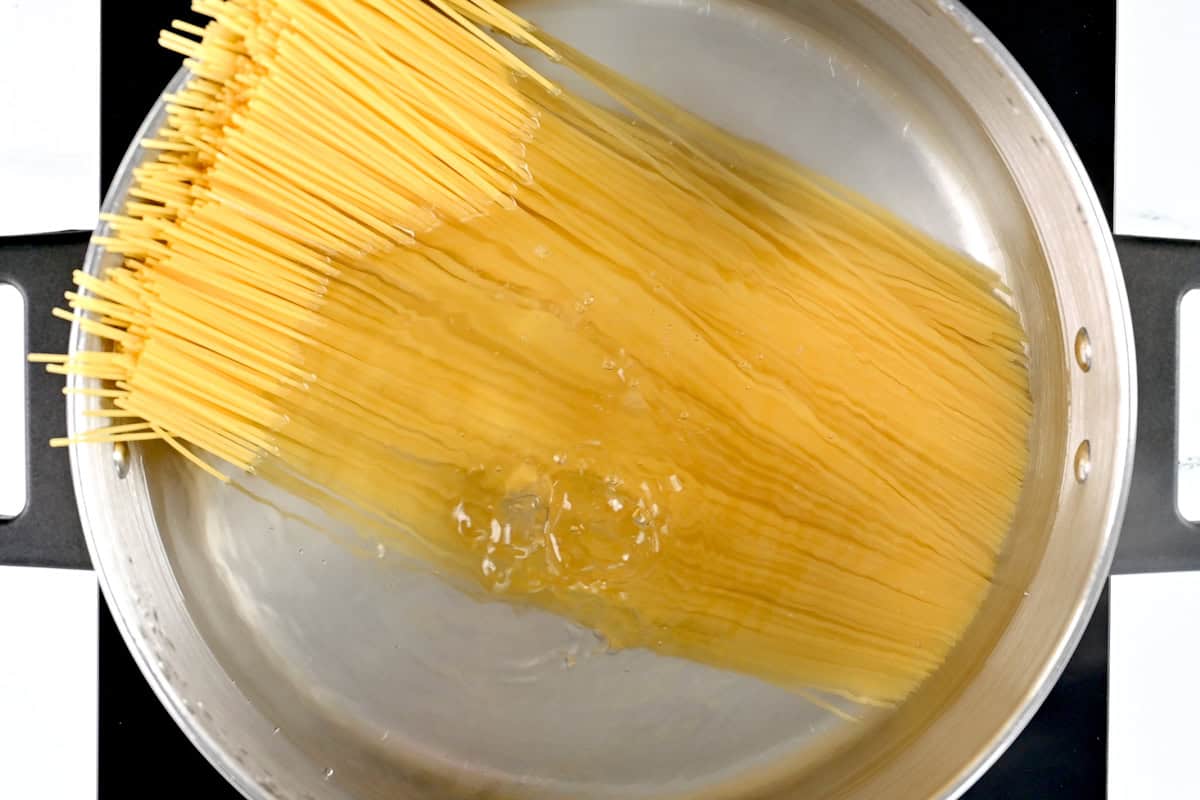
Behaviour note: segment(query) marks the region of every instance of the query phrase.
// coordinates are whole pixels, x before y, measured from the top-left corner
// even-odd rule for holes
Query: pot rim
[[[1131,477],[1136,429],[1136,371],[1131,315],[1116,250],[1103,210],[1074,148],[1044,98],[1008,51],[967,9],[944,0],[917,0],[917,5],[952,21],[960,34],[993,59],[1020,90],[1034,122],[1053,134],[1047,142],[1071,179],[1070,188],[1081,201],[1081,214],[1091,229],[1096,258],[1103,272],[1108,315],[1117,349],[1112,367],[1123,389],[1117,429],[1112,445],[1113,469],[1100,549],[1089,570],[1088,588],[1073,607],[1070,622],[1053,647],[1053,655],[1040,670],[1033,689],[971,761],[961,765],[936,796],[955,799],[967,790],[1002,754],[1033,717],[1064,670],[1104,589],[1125,511]],[[92,520],[88,507],[89,488],[76,447],[69,450],[73,483],[88,550],[100,587],[124,642],[156,696],[185,735],[223,777],[247,798],[269,796],[246,760],[235,760],[214,734],[214,724],[189,713],[177,687],[169,681],[144,632],[122,610],[121,587],[116,588],[105,531]],[[102,204],[103,212],[117,212],[124,201],[127,181],[142,156],[141,140],[152,134],[165,108],[164,95],[182,88],[190,74],[181,67],[156,100],[123,157]],[[66,398],[69,432],[74,435],[83,405],[77,395]],[[92,243],[85,257],[85,270],[95,266],[103,256],[103,248]],[[70,334],[71,351],[76,351],[85,336],[75,321]],[[876,0],[863,0],[864,7],[880,5]]]

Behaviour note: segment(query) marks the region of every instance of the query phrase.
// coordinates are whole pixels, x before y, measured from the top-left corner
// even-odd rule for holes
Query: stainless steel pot
[[[1131,327],[1117,259],[1097,200],[1063,132],[1017,65],[971,15],[954,3],[931,0],[646,0],[549,0],[519,6],[553,32],[714,120],[840,178],[1006,274],[1030,334],[1035,410],[1032,465],[994,590],[966,639],[941,671],[902,709],[849,724],[797,697],[742,677],[640,652],[601,653],[592,635],[553,616],[470,600],[430,578],[393,565],[387,551],[362,553],[338,540],[349,531],[318,532],[291,516],[295,502],[258,486],[274,507],[220,486],[152,447],[125,454],[94,446],[72,452],[75,487],[93,562],[126,642],[163,703],[200,750],[247,796],[258,798],[551,797],[950,797],[960,794],[1022,728],[1059,675],[1098,597],[1113,553],[1131,466],[1135,408]],[[119,209],[142,151],[132,147],[104,206]],[[71,433],[88,428],[89,397],[68,402]],[[93,246],[85,267],[94,273],[111,256]],[[163,120],[160,102],[145,121],[144,134]],[[92,345],[76,327],[72,348]]]

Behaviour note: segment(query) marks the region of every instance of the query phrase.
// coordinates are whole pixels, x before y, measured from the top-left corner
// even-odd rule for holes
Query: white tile
[[[1114,226],[1115,233],[1151,237],[1200,239],[1200,208],[1196,188],[1200,183],[1200,105],[1195,100],[1194,82],[1200,71],[1200,3],[1196,0],[1117,0],[1117,58]]]
[[[1200,770],[1196,769],[1197,722],[1200,718],[1200,693],[1195,691],[1195,681],[1200,672],[1200,640],[1195,623],[1200,617],[1200,572],[1117,575],[1111,581],[1109,675],[1108,800],[1138,800],[1200,797]]]
[[[95,800],[97,793],[97,756],[98,722],[97,585],[93,572],[0,566],[0,797],[63,800]]]
[[[0,283],[0,519],[12,518],[20,514],[27,502],[27,442],[25,366],[25,298],[14,285]]]
[[[99,202],[99,66],[100,0],[0,0],[0,236],[94,228]]]
[[[1178,392],[1178,461],[1177,502],[1180,514],[1189,521],[1200,522],[1200,288],[1186,292],[1180,303],[1178,333],[1179,337]]]

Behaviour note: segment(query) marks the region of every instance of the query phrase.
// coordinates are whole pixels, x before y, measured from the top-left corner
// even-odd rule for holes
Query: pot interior
[[[851,792],[868,775],[884,772],[954,709],[991,660],[1044,564],[1071,472],[1069,325],[1060,297],[1064,278],[1050,267],[1037,209],[990,121],[904,34],[858,4],[835,2],[536,0],[515,6],[555,34],[720,125],[766,144],[853,187],[1006,276],[1028,330],[1034,406],[1031,467],[993,591],[966,639],[943,669],[901,710],[886,713],[849,708],[863,719],[850,723],[809,699],[746,677],[642,651],[607,652],[592,633],[560,618],[466,595],[266,485],[244,484],[263,500],[215,482],[162,448],[137,448],[128,478],[118,480],[104,457],[75,456],[82,507],[106,485],[108,511],[92,511],[89,532],[100,567],[128,551],[128,563],[106,569],[106,588],[158,691],[211,757],[244,788],[265,796],[387,798],[478,792],[480,796],[626,798],[672,795],[737,796],[805,787],[827,793]],[[951,785],[973,760],[985,757],[1037,682],[1025,671],[963,738],[965,750],[945,749],[948,764],[911,766],[936,791]],[[1031,669],[1048,669],[1094,583],[1083,578],[1045,614],[1059,614],[1038,636]],[[1104,558],[1106,533],[1097,530],[1074,552],[1093,569]],[[958,34],[968,65],[988,43],[970,41],[953,19],[941,20]],[[1036,104],[1015,89],[1007,114],[1037,116]],[[108,204],[120,206],[124,189],[118,184]],[[917,2],[906,14],[933,14]]]

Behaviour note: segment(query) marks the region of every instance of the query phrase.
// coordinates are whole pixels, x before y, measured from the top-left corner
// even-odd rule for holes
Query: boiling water
[[[420,769],[429,781],[447,781],[524,796],[638,797],[754,782],[782,764],[795,769],[866,729],[870,723],[847,723],[817,703],[754,679],[638,650],[610,652],[592,632],[544,612],[481,600],[269,487],[249,480],[245,487],[270,502],[219,484],[159,452],[147,452],[159,519],[191,519],[192,526],[163,526],[170,555],[196,621],[233,679],[275,724],[310,755],[313,771],[357,797],[390,797],[395,787],[379,784],[378,775]],[[855,29],[831,4],[815,4],[811,24],[803,25],[746,5],[703,2],[662,4],[567,2],[523,4],[517,9],[582,49],[704,117],[819,169],[894,209],[938,238],[1000,268],[998,250],[947,142],[921,101],[892,84],[886,64],[862,59],[866,49],[824,34],[834,22]],[[283,677],[268,685],[255,680],[264,673]]]

